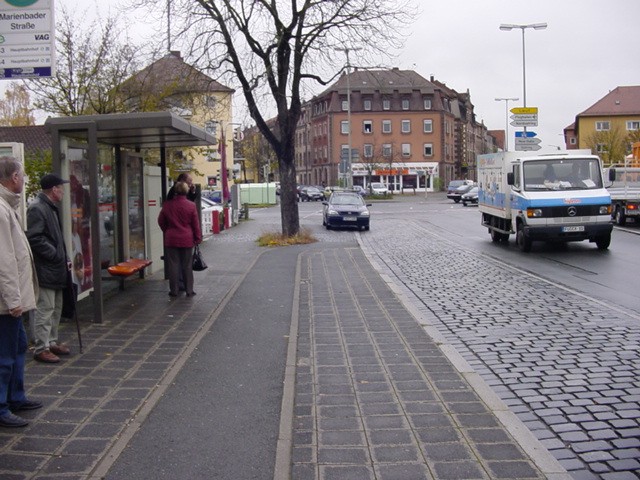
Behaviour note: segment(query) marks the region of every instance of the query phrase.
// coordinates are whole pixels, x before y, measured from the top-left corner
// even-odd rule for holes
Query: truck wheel
[[[516,236],[516,242],[518,246],[522,252],[530,252],[532,244],[531,239],[525,236],[523,228],[518,228]]]
[[[454,201],[456,204],[460,202],[460,201],[459,197],[458,199],[454,199]]]
[[[616,209],[615,214],[615,218],[616,224],[620,226],[624,226],[626,223],[626,217],[621,206],[617,206]]]
[[[501,241],[505,243],[508,243],[510,234],[504,233],[501,237]]]
[[[492,242],[497,243],[502,239],[502,234],[495,230],[491,230],[490,235],[491,233],[491,236]]]
[[[611,238],[611,233],[604,235],[596,238],[596,243],[598,250],[606,250],[610,246]]]

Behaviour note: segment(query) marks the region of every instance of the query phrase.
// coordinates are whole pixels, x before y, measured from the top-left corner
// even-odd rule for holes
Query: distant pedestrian
[[[27,338],[21,315],[36,308],[37,280],[33,257],[18,213],[24,182],[24,172],[21,163],[13,157],[5,156],[0,158],[0,243],[1,247],[0,252],[0,427],[22,427],[28,425],[28,421],[13,413],[25,410],[33,410],[43,407],[41,402],[27,399],[24,389],[24,373],[25,355],[28,345]]]
[[[71,265],[67,254],[61,226],[58,205],[64,194],[63,185],[70,182],[54,174],[47,174],[40,180],[42,190],[28,208],[27,215],[27,236],[33,252],[40,289],[35,316],[35,342],[34,359],[44,363],[56,363],[60,361],[59,355],[70,355],[69,347],[58,342],[58,333],[63,303],[63,291],[67,286],[67,274]]]
[[[173,199],[165,201],[158,218],[158,223],[164,234],[165,258],[168,272],[170,289],[169,296],[177,297],[179,290],[179,279],[180,273],[184,281],[186,294],[188,298],[194,295],[193,286],[194,281],[192,267],[193,247],[202,242],[202,235],[197,210],[195,204],[187,199],[189,188],[186,182],[178,182],[174,185],[175,193]]]

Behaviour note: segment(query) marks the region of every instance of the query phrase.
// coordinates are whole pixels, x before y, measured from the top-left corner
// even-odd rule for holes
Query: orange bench
[[[124,291],[124,280],[128,277],[139,272],[140,278],[144,278],[144,269],[153,263],[151,260],[143,259],[133,259],[133,258],[109,267],[107,269],[108,273],[113,276],[119,278],[120,282],[120,289]]]

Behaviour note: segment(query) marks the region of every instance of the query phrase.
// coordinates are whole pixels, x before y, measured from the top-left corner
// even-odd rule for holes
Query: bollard
[[[219,219],[220,212],[217,210],[213,210],[212,213],[212,233],[215,234],[219,234],[220,232],[220,217]]]
[[[230,227],[230,220],[229,207],[224,207],[224,227],[225,229],[229,229]]]

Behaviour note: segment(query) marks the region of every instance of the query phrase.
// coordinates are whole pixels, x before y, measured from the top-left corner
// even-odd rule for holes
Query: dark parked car
[[[360,229],[369,230],[370,224],[370,213],[363,199],[359,194],[352,192],[333,192],[328,200],[323,202],[323,225],[329,230],[334,227],[355,227]]]
[[[447,197],[447,198],[452,199],[455,203],[459,203],[461,199],[462,195],[466,193],[473,188],[473,183],[468,183],[470,184],[464,184],[458,187],[454,190],[450,192],[448,190]]]
[[[319,201],[324,199],[324,195],[322,191],[321,191],[316,187],[310,186],[306,186],[308,187],[303,187],[300,191],[300,201]]]
[[[467,206],[468,203],[474,204],[478,204],[478,194],[479,188],[478,186],[474,186],[466,193],[461,196],[461,201],[463,205],[463,206]]]

